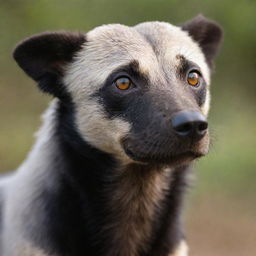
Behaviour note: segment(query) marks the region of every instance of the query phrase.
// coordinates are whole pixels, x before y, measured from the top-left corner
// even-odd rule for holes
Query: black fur
[[[71,32],[46,32],[31,37],[21,42],[15,49],[13,53],[14,58],[22,69],[31,77],[38,82],[40,89],[57,97],[61,98],[66,96],[63,88],[59,79],[63,74],[64,70],[66,64],[71,61],[75,54],[86,40],[85,35],[83,34]]]
[[[66,64],[70,62],[85,42],[86,38],[83,34],[75,33],[58,32],[41,34],[30,38],[18,45],[14,52],[14,57],[23,70],[39,84],[40,89],[59,98],[54,120],[54,133],[50,139],[55,147],[49,160],[52,165],[39,183],[38,194],[33,202],[29,202],[31,206],[21,217],[24,230],[24,238],[37,248],[41,248],[50,255],[71,256],[85,255],[96,256],[107,256],[111,250],[113,235],[110,230],[102,229],[116,218],[109,206],[120,178],[116,173],[124,166],[113,156],[94,147],[85,141],[79,133],[75,123],[75,103],[61,82],[64,74]],[[154,210],[156,214],[152,224],[153,233],[149,238],[149,248],[139,247],[138,256],[167,256],[175,250],[179,243],[184,237],[180,217],[183,196],[186,186],[187,174],[190,170],[189,166],[185,165],[185,159],[198,156],[185,155],[181,160],[181,155],[192,149],[188,147],[193,144],[191,138],[179,138],[172,132],[171,121],[172,115],[184,109],[199,111],[199,106],[204,103],[206,88],[192,88],[188,86],[180,91],[175,84],[173,91],[159,90],[160,86],[151,86],[149,80],[146,75],[139,72],[138,62],[134,61],[129,65],[121,68],[111,74],[104,85],[93,97],[104,107],[106,115],[110,119],[120,117],[132,124],[131,133],[121,140],[123,148],[130,157],[148,164],[133,163],[127,166],[125,171],[136,173],[146,179],[149,172],[155,171],[161,175],[162,169],[155,167],[174,166],[169,181],[169,189],[163,199]],[[201,46],[210,65],[217,50],[217,44],[221,37],[221,31],[216,24],[200,17],[183,26]],[[132,89],[122,93],[113,85],[118,76],[127,76],[133,81]],[[183,59],[182,67],[176,71],[182,85],[188,71],[197,66]],[[181,92],[184,97],[191,97],[192,101],[185,101],[178,105],[176,100],[181,98]],[[198,26],[203,30],[198,32]]]
[[[62,163],[55,166],[60,182],[59,189],[52,187],[52,191],[46,190],[42,192],[42,201],[47,201],[45,219],[46,223],[48,223],[46,233],[47,240],[45,244],[42,244],[42,240],[35,241],[37,245],[42,246],[48,251],[50,246],[52,253],[57,253],[60,255],[88,255],[97,256],[103,255],[108,246],[106,241],[107,237],[98,235],[104,223],[104,219],[108,209],[106,205],[107,200],[106,195],[103,189],[113,176],[113,172],[115,169],[116,163],[113,157],[92,147],[81,138],[74,126],[74,108],[71,101],[59,102],[59,108],[57,112],[57,118],[56,133],[54,139],[58,145],[58,154],[60,159],[56,159],[56,163]]]
[[[95,96],[104,106],[109,118],[120,117],[132,124],[132,130],[123,141],[123,145],[126,153],[134,159],[145,162],[165,162],[171,164],[176,162],[176,157],[183,153],[186,154],[189,149],[187,145],[192,143],[192,137],[186,139],[177,137],[172,128],[171,121],[173,115],[179,111],[187,109],[199,111],[199,107],[204,103],[206,94],[206,85],[202,76],[200,86],[195,88],[187,84],[187,75],[190,70],[199,69],[197,65],[188,61],[184,58],[180,57],[181,61],[180,67],[177,71],[178,85],[168,84],[168,78],[166,78],[166,83],[163,87],[159,84],[154,87],[146,75],[141,73],[137,61],[132,61],[127,67],[122,67],[114,72],[107,78],[106,82]],[[133,84],[132,88],[126,91],[123,91],[116,88],[115,79],[121,76],[129,77]],[[160,90],[166,86],[173,87],[172,91]],[[195,99],[193,104],[186,98]],[[177,99],[182,102],[182,109],[179,101],[177,105]],[[198,157],[192,154],[191,157]],[[183,86],[185,89],[178,88]]]
[[[186,190],[188,186],[188,181],[187,177],[191,170],[190,166],[180,166],[174,170],[171,178],[172,180],[170,184],[170,190],[166,197],[165,202],[162,203],[166,206],[163,210],[159,215],[159,217],[156,222],[155,229],[155,235],[154,239],[151,244],[151,253],[147,256],[160,255],[164,256],[170,254],[170,251],[173,251],[177,245],[184,237],[184,233],[183,226],[181,218],[182,217],[181,210],[183,202],[183,197]]]
[[[206,85],[207,87],[206,82],[204,78],[201,73],[199,66],[195,63],[186,59],[183,55],[178,55],[177,58],[180,59],[180,65],[178,69],[178,79],[181,79],[185,84],[189,83],[187,81],[188,73],[191,71],[196,71],[200,73],[200,81],[199,86],[194,86],[196,87],[190,86],[188,86],[188,87],[193,94],[199,106],[202,106],[204,103],[206,99],[206,94],[207,90]]]
[[[147,86],[149,86],[149,82],[147,76],[139,71],[138,61],[134,60],[129,65],[121,67],[113,71],[106,80],[105,84],[102,87],[96,94],[95,92],[95,96],[105,107],[105,109],[108,114],[109,118],[120,117],[126,118],[126,113],[127,109],[131,103],[131,100],[135,97],[139,97],[143,95],[143,93],[147,91]],[[115,87],[115,83],[116,79],[120,77],[127,77],[131,80],[133,84],[133,88],[127,91],[121,91]]]
[[[115,173],[119,166],[114,157],[91,146],[82,139],[74,126],[74,108],[71,101],[60,101],[56,116],[56,121],[55,134],[53,140],[57,142],[58,148],[57,158],[55,158],[55,166],[57,180],[51,181],[52,186],[49,186],[49,182],[43,186],[41,193],[41,198],[37,198],[38,201],[45,203],[41,218],[37,223],[48,223],[45,227],[28,227],[32,233],[28,233],[28,239],[32,238],[35,245],[42,248],[49,253],[56,253],[57,255],[74,256],[80,255],[103,256],[108,252],[112,234],[109,232],[102,233],[101,230],[104,225],[108,224],[109,219],[108,214],[110,210],[107,203],[111,200],[113,190],[117,181]],[[171,189],[164,200],[159,207],[158,213],[153,226],[154,231],[150,241],[151,246],[148,251],[141,250],[140,256],[167,256],[169,252],[174,250],[178,243],[183,237],[183,230],[181,229],[180,216],[181,204],[186,184],[186,173],[190,170],[185,166],[176,168],[170,181],[170,185]],[[133,171],[142,172],[146,175],[151,170],[150,166],[137,165],[132,167]]]
[[[202,15],[199,15],[190,21],[182,25],[182,29],[186,31],[188,31],[189,35],[197,42],[198,42],[201,47],[201,48],[204,53],[208,64],[211,68],[213,65],[213,60],[217,53],[219,49],[223,36],[223,32],[221,27],[215,22],[206,18]]]

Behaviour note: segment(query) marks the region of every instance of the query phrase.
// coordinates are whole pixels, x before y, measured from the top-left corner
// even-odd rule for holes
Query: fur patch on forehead
[[[68,84],[68,89],[73,92],[79,92],[84,85],[95,91],[101,86],[109,75],[114,70],[121,66],[128,65],[132,60],[137,60],[140,64],[141,71],[152,70],[153,66],[157,63],[157,59],[150,44],[144,39],[142,35],[132,28],[121,25],[105,25],[92,30],[87,35],[87,41],[82,50],[78,52],[74,62],[69,65],[66,70],[66,84]],[[76,83],[79,79],[83,84]]]
[[[200,68],[208,85],[210,81],[209,73],[209,69],[207,65],[203,54],[200,48],[185,31],[181,30],[180,28],[164,22],[146,22],[133,27],[126,26],[117,24],[100,26],[87,33],[87,41],[82,49],[77,54],[73,61],[66,69],[65,84],[68,85],[68,90],[74,93],[81,93],[81,89],[87,94],[98,89],[104,82],[111,72],[121,66],[126,65],[134,60],[138,61],[141,72],[149,73],[153,81],[158,79],[163,72],[171,75],[179,64],[179,60],[175,56],[182,55],[189,60],[196,63]]]
[[[136,25],[135,29],[142,34],[151,45],[155,52],[159,61],[163,63],[163,68],[165,69],[179,64],[178,60],[175,60],[177,55],[182,55],[188,60],[197,64],[200,68],[208,85],[210,82],[210,73],[209,68],[206,62],[205,57],[201,49],[197,43],[191,38],[187,32],[182,30],[181,28],[165,22],[146,22]],[[165,71],[168,72],[168,70]]]

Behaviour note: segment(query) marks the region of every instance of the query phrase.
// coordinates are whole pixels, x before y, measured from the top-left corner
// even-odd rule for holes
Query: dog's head
[[[126,162],[137,161],[147,163],[154,162],[168,164],[183,163],[187,161],[206,154],[208,150],[209,141],[208,128],[206,117],[208,112],[210,99],[209,89],[211,69],[214,57],[217,52],[222,36],[221,28],[214,22],[207,19],[202,16],[198,17],[179,27],[163,22],[150,22],[142,23],[134,27],[129,27],[117,24],[98,27],[86,34],[61,32],[40,34],[32,37],[20,43],[14,51],[14,57],[23,70],[30,76],[39,83],[39,87],[44,91],[52,94],[63,102],[69,96],[75,106],[75,127],[83,139],[95,148],[114,155],[119,159]]]

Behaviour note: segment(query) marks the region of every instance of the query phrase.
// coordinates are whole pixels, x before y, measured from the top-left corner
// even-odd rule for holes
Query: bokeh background
[[[34,84],[17,66],[11,56],[12,50],[17,42],[35,33],[52,30],[72,30],[87,31],[98,25],[109,23],[121,23],[129,25],[134,25],[142,21],[153,20],[165,21],[176,24],[180,24],[200,13],[219,22],[223,26],[225,33],[225,38],[221,53],[216,61],[216,69],[212,81],[212,106],[210,116],[212,138],[212,148],[210,154],[199,162],[196,166],[196,182],[190,193],[185,217],[189,243],[192,256],[252,256],[256,254],[256,100],[256,0],[250,0],[203,0],[199,1],[183,0],[128,0],[124,1],[112,0],[0,0],[0,126],[0,171],[4,172],[15,169],[25,157],[34,140],[33,135],[40,123],[39,115],[46,107],[51,98],[39,92]]]

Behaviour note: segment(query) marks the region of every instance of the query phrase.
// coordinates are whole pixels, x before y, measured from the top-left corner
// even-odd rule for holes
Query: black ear
[[[221,43],[222,42],[223,32],[222,28],[215,22],[206,18],[202,15],[198,15],[193,19],[182,25],[182,29],[186,31],[188,31],[189,35],[199,44],[204,54],[205,54],[206,60],[209,66],[212,67],[213,61],[214,58],[217,53]]]
[[[81,47],[85,40],[85,34],[66,32],[45,32],[26,39],[18,44],[13,53],[14,58],[22,69],[31,77],[38,82],[40,88],[45,92],[51,93],[55,96],[60,97],[64,94],[64,90],[61,86],[60,82],[60,78],[63,74],[65,64],[71,61],[73,56]]]

